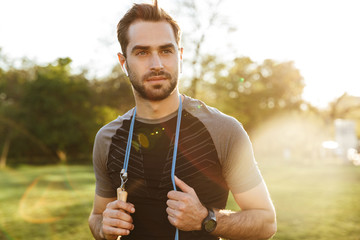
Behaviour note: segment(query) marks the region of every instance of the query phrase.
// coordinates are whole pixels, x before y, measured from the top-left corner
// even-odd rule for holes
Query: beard
[[[130,81],[135,91],[144,99],[152,101],[159,101],[164,99],[171,95],[177,85],[178,81],[178,74],[176,70],[173,74],[171,74],[165,71],[159,71],[157,72],[153,71],[144,75],[143,77],[139,77],[127,66]],[[164,76],[166,79],[166,81],[162,83],[157,84],[145,85],[147,79],[155,76]]]

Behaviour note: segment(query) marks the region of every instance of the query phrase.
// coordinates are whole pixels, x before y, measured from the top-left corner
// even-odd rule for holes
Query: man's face
[[[129,77],[136,94],[145,99],[154,101],[158,101],[166,98],[173,93],[177,89],[180,57],[179,51],[171,25],[164,21],[159,22],[137,21],[130,25],[128,32],[129,43],[126,50],[127,56],[126,60]]]

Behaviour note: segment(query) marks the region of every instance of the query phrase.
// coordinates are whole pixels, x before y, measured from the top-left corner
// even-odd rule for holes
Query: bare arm
[[[216,211],[216,215],[218,224],[216,228],[212,234],[215,235],[230,239],[269,239],[276,233],[276,220],[275,211],[264,182],[250,190],[242,193],[234,194],[235,200],[242,210],[238,212],[234,212],[225,210]]]
[[[126,203],[115,199],[117,198],[105,198],[98,196],[100,195],[95,194],[93,209],[88,220],[90,229],[93,235],[96,240],[109,239],[116,239],[118,235],[128,235],[133,228],[134,228],[130,214],[135,211],[134,206],[130,203]]]
[[[259,239],[267,239],[274,235],[276,231],[276,226],[275,211],[267,190],[266,186],[263,182],[250,190],[242,193],[234,194],[234,198],[242,211],[237,212],[233,212],[225,210],[216,211],[217,222],[218,222],[216,229],[212,233],[213,235],[225,238],[232,239],[254,240]],[[202,221],[207,216],[207,210],[200,202],[194,190],[176,177],[176,184],[184,192],[172,191],[168,193],[169,200],[167,202],[168,207],[167,210],[169,220],[171,224],[180,229],[185,231],[200,230]]]

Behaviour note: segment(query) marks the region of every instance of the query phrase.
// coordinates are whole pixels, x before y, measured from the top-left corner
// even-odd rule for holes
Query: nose
[[[153,54],[151,58],[151,62],[150,67],[152,71],[158,71],[163,69],[163,66],[162,61],[159,55],[157,54]]]

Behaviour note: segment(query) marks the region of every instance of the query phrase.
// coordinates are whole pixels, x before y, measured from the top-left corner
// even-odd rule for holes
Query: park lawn
[[[360,240],[360,167],[330,164],[324,165],[317,164],[309,165],[300,164],[260,162],[261,171],[266,181],[277,211],[278,231],[273,239],[280,240]],[[43,166],[39,167],[23,166],[13,169],[0,170],[0,240],[11,239],[15,240],[22,239],[46,239],[50,240],[75,239],[79,240],[92,239],[87,223],[87,219],[91,210],[94,190],[94,178],[91,166]],[[228,208],[237,209],[231,195],[228,202]]]
[[[275,240],[360,240],[360,167],[356,167],[351,165],[331,164],[310,164],[270,163],[259,163],[260,167],[276,209],[278,230],[276,234],[273,238]],[[235,208],[231,195],[228,202],[228,208]]]
[[[41,240],[45,239],[52,240],[92,239],[90,231],[87,224],[87,219],[91,210],[93,198],[95,182],[91,166],[43,166],[39,167],[25,166],[15,169],[11,169],[1,170],[0,175],[0,240],[9,239],[19,240],[22,239]]]

